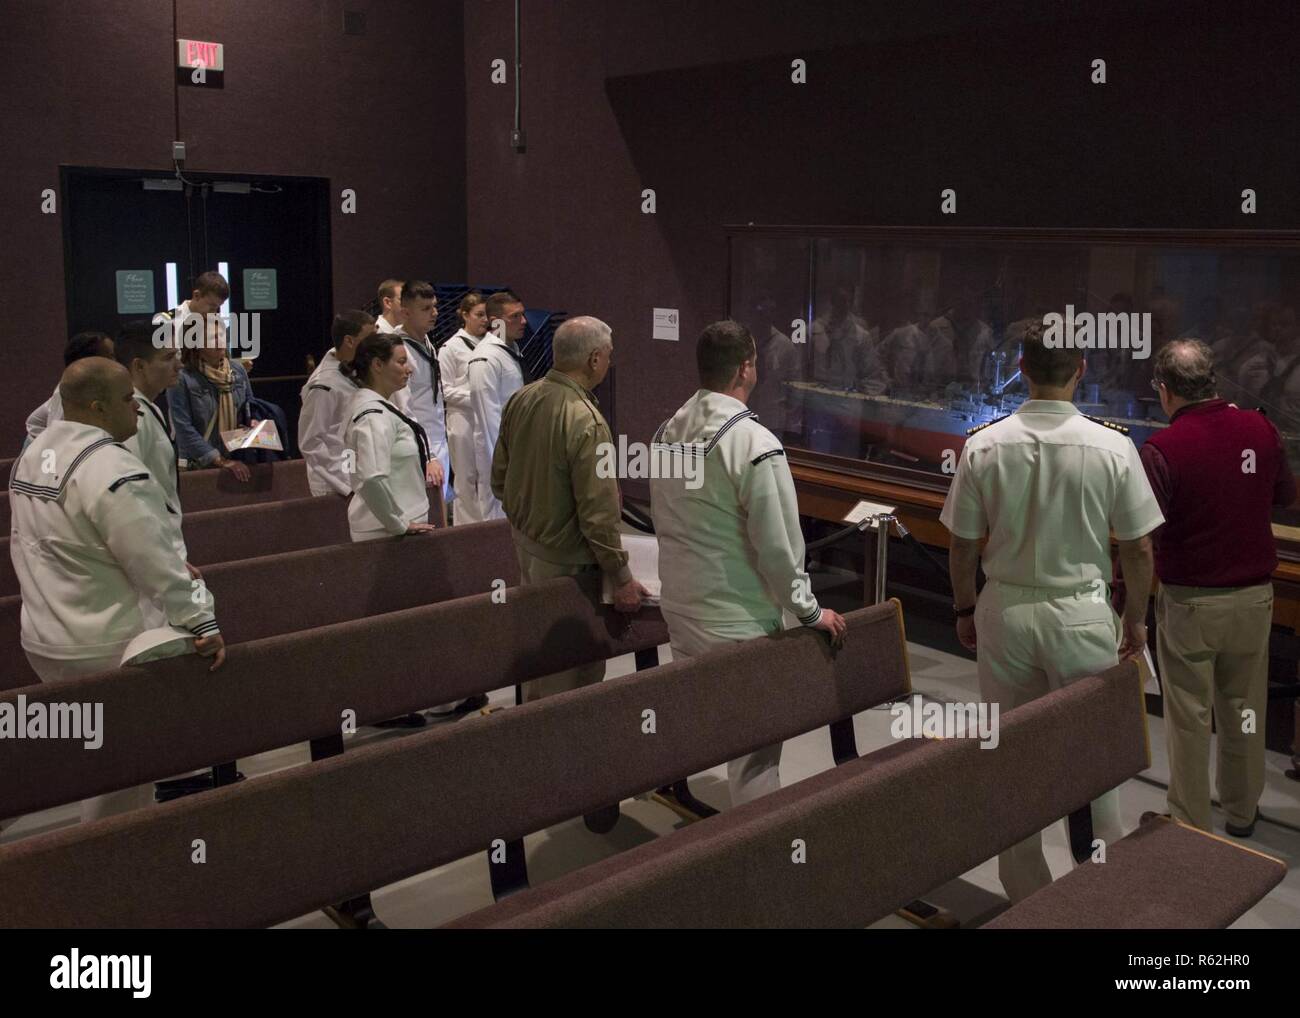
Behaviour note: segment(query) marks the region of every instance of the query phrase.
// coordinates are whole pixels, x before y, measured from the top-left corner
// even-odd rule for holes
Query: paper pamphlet
[[[658,546],[657,539],[654,535],[622,534],[622,544],[629,556],[628,564],[634,578],[640,582],[650,594],[642,600],[645,605],[658,605],[661,588],[658,571]],[[613,603],[613,586],[609,574],[604,574],[602,586],[602,602],[608,604]]]
[[[238,428],[220,433],[223,443],[228,451],[235,451],[245,449],[262,449],[274,451],[285,451],[273,420],[259,421],[255,426]]]

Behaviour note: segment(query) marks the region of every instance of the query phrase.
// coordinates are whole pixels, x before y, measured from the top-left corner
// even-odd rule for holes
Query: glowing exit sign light
[[[178,68],[192,69],[202,66],[207,70],[224,71],[224,47],[221,43],[183,39],[178,39]]]

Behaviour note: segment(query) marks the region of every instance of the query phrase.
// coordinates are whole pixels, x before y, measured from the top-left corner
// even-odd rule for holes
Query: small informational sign
[[[200,67],[213,71],[224,71],[224,47],[221,43],[186,39],[177,39],[178,51],[178,68],[190,69]]]
[[[243,305],[246,310],[268,310],[277,308],[278,299],[276,270],[268,268],[245,268],[243,272]]]
[[[154,311],[154,287],[152,270],[116,270],[116,293],[117,313],[124,315],[151,315]]]
[[[871,516],[882,515],[892,515],[896,507],[865,501],[859,501],[849,513],[842,518],[845,523],[856,524]]]
[[[672,341],[679,341],[679,316],[678,309],[670,308],[661,308],[655,307],[653,311],[653,338]]]

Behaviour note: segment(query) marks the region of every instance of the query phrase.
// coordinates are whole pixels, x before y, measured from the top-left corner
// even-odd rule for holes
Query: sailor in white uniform
[[[412,370],[407,348],[399,335],[374,333],[362,342],[345,370],[360,386],[349,408],[344,434],[344,459],[354,497],[347,510],[352,541],[363,541],[431,531],[425,469],[429,453],[423,426],[397,409],[392,397],[408,383]]]
[[[342,371],[342,365],[351,361],[359,344],[375,331],[375,320],[366,312],[351,310],[336,314],[332,328],[333,347],[325,354],[302,389],[298,444],[306,465],[310,492],[316,497],[334,493],[347,498],[353,492],[344,467],[344,429],[348,421],[348,412],[358,392],[358,385]]]
[[[805,550],[794,487],[783,446],[745,405],[757,382],[757,351],[751,333],[741,324],[725,320],[706,327],[697,349],[701,387],[656,433],[651,452],[660,468],[651,474],[651,513],[658,539],[662,613],[667,623],[674,658],[703,654],[716,646],[763,636],[782,629],[787,612],[799,624],[826,631],[837,644],[843,640],[847,624],[837,612],[819,607],[804,566]],[[779,789],[780,743],[729,762],[728,776],[733,806]]]
[[[436,295],[431,285],[421,281],[408,281],[402,284],[400,310],[402,321],[402,337],[406,345],[411,368],[409,384],[398,393],[396,404],[400,410],[420,423],[426,434],[430,458],[427,477],[430,485],[441,485],[444,502],[449,504],[454,496],[450,486],[450,458],[448,449],[438,355],[426,334],[432,329],[437,317]]]
[[[134,321],[123,327],[115,344],[115,357],[131,375],[137,409],[137,429],[135,435],[122,444],[139,458],[162,489],[174,540],[173,545],[184,561],[188,559],[182,529],[183,515],[179,494],[179,475],[177,446],[164,417],[156,402],[158,396],[177,382],[182,366],[175,345],[157,347],[153,340],[154,327],[150,321]],[[156,605],[151,627],[164,625],[161,605]],[[199,578],[199,571],[186,562],[192,578]]]
[[[517,343],[523,338],[526,323],[524,305],[512,292],[502,291],[489,296],[485,307],[491,329],[476,349],[468,365],[468,383],[474,411],[475,432],[474,441],[477,471],[479,479],[491,479],[492,463],[504,407],[509,398],[529,381]],[[488,484],[479,483],[479,509],[482,519],[505,519],[505,513],[500,501],[493,495]]]
[[[196,653],[214,657],[213,670],[221,666],[225,655],[210,591],[191,577],[173,543],[173,529],[163,490],[140,460],[121,444],[132,437],[139,421],[131,376],[120,364],[99,357],[80,360],[67,368],[60,386],[66,417],[47,428],[17,459],[9,483],[12,521],[11,554],[22,592],[21,643],[34,671],[44,681],[116,669],[127,645],[146,628],[140,601],[155,600],[163,606],[167,623],[192,633]],[[151,785],[89,800],[83,806],[83,820],[148,803]]]
[[[468,363],[487,333],[489,325],[484,298],[479,293],[470,293],[462,300],[458,310],[463,326],[438,350],[446,412],[447,437],[456,493],[454,523],[461,524],[479,522],[483,520],[479,488],[487,489],[486,483],[480,485],[475,450],[475,433],[474,414],[468,377]]]
[[[982,699],[999,705],[1000,715],[1026,702],[1141,653],[1146,643],[1145,619],[1153,569],[1150,535],[1164,520],[1135,447],[1122,428],[1083,416],[1071,400],[1087,366],[1079,349],[1046,347],[1040,321],[1025,332],[1020,367],[1031,396],[1014,414],[974,430],[966,442],[940,518],[951,533],[950,562],[959,640],[976,654]],[[999,855],[999,877],[1011,901],[1019,901],[1052,881],[1038,832]],[[1110,846],[1124,835],[1114,789],[1091,802],[1093,835]],[[1111,532],[1117,539],[1127,594],[1122,627],[1110,604]],[[976,571],[982,557],[987,583],[976,599]]]
[[[73,336],[66,345],[63,357],[65,367],[78,360],[90,356],[113,358],[114,346],[112,339],[104,333],[96,331],[86,331]],[[62,402],[57,385],[51,396],[28,416],[25,426],[27,436],[23,446],[34,439],[47,427],[54,422],[63,418]]]
[[[377,296],[380,314],[375,320],[377,331],[384,333],[401,333],[400,305],[402,285],[401,281],[389,278],[379,284]]]

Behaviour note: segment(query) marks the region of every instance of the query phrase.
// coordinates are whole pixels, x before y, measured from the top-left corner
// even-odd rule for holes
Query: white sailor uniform
[[[981,558],[987,581],[976,603],[977,667],[983,700],[1000,703],[1000,713],[1082,678],[1116,665],[1121,632],[1106,589],[1111,580],[1110,532],[1122,541],[1140,539],[1164,522],[1134,445],[1123,429],[1083,416],[1072,402],[1029,399],[1015,414],[974,430],[966,442],[940,518],[953,535],[972,541],[989,536]],[[1014,902],[1052,881],[1041,847],[1041,834],[1036,834],[999,856],[1000,879]],[[1123,834],[1114,790],[1092,802],[1094,835],[1110,845]]]
[[[657,430],[651,452],[657,466],[650,479],[651,513],[658,539],[662,613],[667,623],[674,657],[699,655],[718,645],[755,638],[782,629],[784,611],[803,625],[816,625],[822,614],[804,566],[805,551],[793,482],[782,444],[740,400],[703,388]],[[780,743],[729,763],[728,770],[733,805],[745,802],[779,788]]]
[[[330,494],[350,495],[352,491],[343,464],[344,439],[343,434],[348,420],[347,415],[359,388],[341,369],[335,350],[331,349],[324,356],[302,389],[298,444],[306,465],[310,492],[315,496]]]
[[[63,418],[63,410],[61,396],[57,385],[51,396],[27,417],[25,427],[28,441],[33,440],[52,423]]]
[[[437,353],[426,337],[414,338],[403,332],[403,338],[413,370],[406,387],[394,394],[393,405],[424,427],[430,457],[440,461],[444,472],[443,501],[449,504],[454,497],[450,481],[450,459],[447,443],[444,406]]]
[[[428,521],[430,507],[424,473],[428,455],[427,438],[418,422],[408,417],[372,389],[362,388],[356,394],[349,410],[344,439],[351,489],[355,494],[347,510],[352,541],[363,541],[404,534],[412,523]]]
[[[489,332],[478,345],[468,364],[468,383],[474,410],[474,446],[479,479],[480,513],[482,519],[505,519],[505,512],[500,502],[493,494],[488,483],[492,474],[492,463],[504,406],[511,396],[526,383],[526,372],[518,347]]]
[[[474,411],[468,379],[468,363],[481,341],[462,328],[442,346],[438,354],[442,380],[442,388],[445,404],[447,439],[457,495],[454,521],[458,524],[481,522],[482,514],[479,475],[475,452],[475,434]]]
[[[201,582],[192,580],[175,545],[176,531],[164,491],[141,461],[99,427],[62,420],[50,425],[17,459],[10,478],[11,554],[22,592],[21,643],[36,674],[44,681],[115,669],[128,643],[150,625],[141,606],[153,601],[160,606],[164,621],[201,638],[219,633],[212,595]],[[83,820],[147,803],[149,788],[143,786],[85,802]]]

